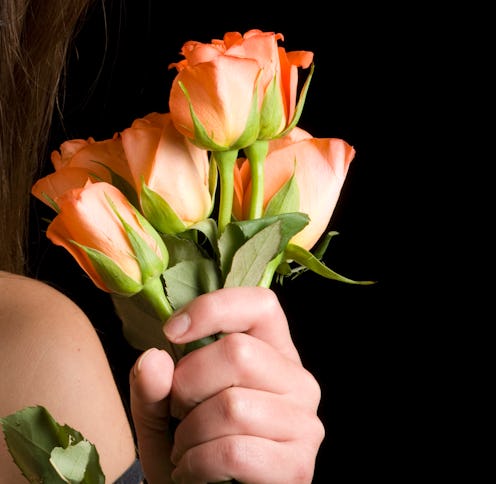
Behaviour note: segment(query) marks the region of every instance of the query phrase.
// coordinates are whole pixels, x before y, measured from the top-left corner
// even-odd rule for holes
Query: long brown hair
[[[30,189],[47,146],[48,134],[71,40],[78,29],[80,20],[93,0],[0,0],[0,269],[17,273],[25,273],[26,258],[25,254],[29,222]]]

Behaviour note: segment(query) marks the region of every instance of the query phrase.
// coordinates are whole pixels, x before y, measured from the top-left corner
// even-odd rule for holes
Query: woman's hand
[[[173,343],[187,343],[212,334],[223,333],[224,337],[183,357],[174,368],[171,358],[166,352],[153,349],[146,352],[139,358],[130,375],[131,391],[131,408],[136,430],[141,460],[149,484],[169,482],[171,473],[175,482],[202,483],[224,481],[234,479],[246,483],[310,483],[313,477],[316,455],[324,437],[324,428],[316,413],[320,400],[320,388],[314,377],[303,367],[291,338],[286,317],[273,291],[258,287],[225,288],[200,296],[175,314],[166,324],[164,329],[167,336]],[[172,417],[180,419],[172,446],[168,437]]]

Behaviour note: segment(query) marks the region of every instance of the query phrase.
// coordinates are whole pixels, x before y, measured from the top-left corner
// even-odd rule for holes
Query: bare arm
[[[135,450],[131,430],[107,360],[97,335],[88,319],[76,305],[61,293],[43,283],[23,277],[0,272],[0,372],[0,415],[5,416],[30,405],[44,405],[59,423],[69,425],[78,430],[89,440],[96,445],[107,482],[113,482],[135,459]],[[13,462],[0,431],[0,481],[12,484],[26,482]]]

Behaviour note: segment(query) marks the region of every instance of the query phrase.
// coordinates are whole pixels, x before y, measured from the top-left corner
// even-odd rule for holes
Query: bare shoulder
[[[53,327],[57,320],[71,321],[75,324],[87,325],[88,321],[84,313],[77,305],[61,292],[43,282],[32,278],[0,271],[0,326],[12,324],[17,326],[38,321],[40,325]]]
[[[30,405],[44,405],[58,422],[67,424],[77,429],[97,447],[104,472],[111,483],[133,462],[135,455],[134,441],[127,417],[103,348],[96,332],[84,312],[71,300],[61,292],[42,281],[0,271],[0,415],[4,416]],[[18,483],[25,482],[8,453],[4,442],[0,437],[0,482]]]
[[[0,271],[0,306],[2,310],[0,314],[4,317],[8,317],[13,312],[26,316],[31,311],[35,309],[37,316],[42,316],[47,312],[51,314],[62,311],[81,312],[78,306],[60,291],[41,281],[32,278]]]
[[[46,298],[62,300],[67,298],[59,291],[44,282],[26,276],[0,271],[0,301],[5,304],[13,304],[18,302],[19,300],[29,304],[32,301],[38,303]]]

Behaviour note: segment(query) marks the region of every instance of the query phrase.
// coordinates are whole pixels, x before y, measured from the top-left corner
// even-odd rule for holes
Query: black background
[[[57,149],[65,139],[84,138],[106,139],[147,113],[168,111],[168,94],[175,71],[167,70],[168,63],[180,60],[179,50],[186,40],[211,41],[229,31],[244,32],[252,28],[283,33],[285,50],[309,50],[314,52],[315,70],[300,125],[317,137],[342,137],[357,150],[329,228],[341,234],[333,239],[325,257],[326,265],[350,278],[377,280],[374,286],[353,286],[326,280],[309,273],[275,288],[288,314],[293,336],[306,367],[318,378],[323,392],[319,412],[328,432],[317,459],[314,483],[348,483],[377,478],[379,482],[407,482],[420,475],[423,463],[432,458],[426,451],[412,444],[423,431],[421,416],[427,394],[417,392],[418,368],[426,358],[427,347],[420,346],[422,326],[413,316],[424,291],[422,286],[409,282],[416,270],[411,240],[419,228],[405,201],[412,186],[411,177],[417,168],[413,147],[418,139],[411,131],[413,114],[422,102],[421,85],[427,82],[418,40],[431,26],[423,13],[405,8],[402,12],[355,2],[331,4],[323,11],[311,1],[292,10],[279,2],[269,5],[232,5],[226,10],[220,3],[196,5],[179,3],[173,13],[167,2],[150,0],[134,2],[111,1],[92,9],[76,42],[67,75],[62,121],[54,120],[49,149]],[[91,318],[103,342],[123,396],[127,399],[127,373],[139,352],[126,345],[107,295],[96,289],[65,250],[50,245],[44,238],[44,219],[53,215],[34,201],[37,217],[33,218],[32,268],[35,275],[51,282],[79,304]],[[52,171],[47,155],[45,171]]]

